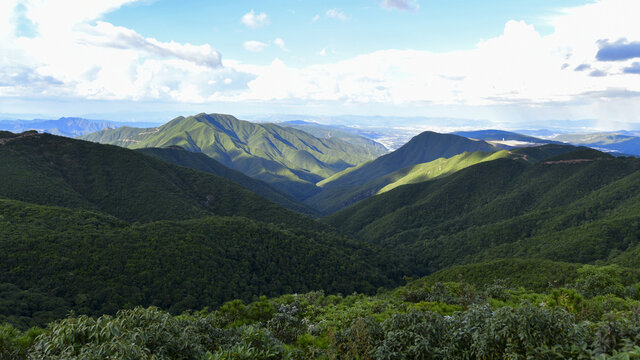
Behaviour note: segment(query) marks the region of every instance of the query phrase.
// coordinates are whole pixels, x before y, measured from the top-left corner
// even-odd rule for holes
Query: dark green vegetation
[[[544,259],[577,263],[606,262],[623,263],[627,266],[637,267],[640,263],[627,255],[638,250],[640,235],[640,158],[614,158],[592,149],[579,149],[535,164],[506,158],[483,163],[464,169],[445,178],[400,187],[352,206],[327,218],[328,222],[374,244],[382,245],[386,252],[405,257],[399,262],[406,266],[403,273],[426,274],[457,264],[466,264],[511,257]]]
[[[237,298],[247,300],[256,294],[274,295],[323,289],[331,292],[374,291],[377,287],[390,284],[375,266],[373,253],[356,242],[343,237],[315,222],[300,223],[300,228],[262,223],[239,217],[208,217],[195,220],[154,222],[143,224],[130,224],[108,215],[88,211],[32,205],[10,200],[0,200],[0,283],[3,290],[2,303],[15,306],[0,306],[0,317],[12,319],[18,324],[42,324],[57,318],[71,309],[83,314],[113,314],[119,308],[137,305],[153,305],[178,313],[186,310],[217,306],[226,301]]]
[[[471,153],[465,152],[449,158],[441,158],[428,162],[409,166],[371,180],[362,185],[329,187],[319,194],[309,198],[306,202],[318,210],[329,214],[369,197],[389,191],[399,186],[422,182],[449,175],[464,168],[483,162],[511,156],[509,152],[503,150],[498,152],[487,152],[479,151]]]
[[[241,187],[228,179],[170,164],[130,150],[45,134],[27,133],[18,136],[5,132],[0,139],[0,197],[14,199],[39,204],[79,208],[104,212],[125,220],[140,221],[171,219],[188,219],[212,215],[230,216],[235,215],[259,220],[268,218],[275,222],[284,222],[295,219],[295,215]]]
[[[238,171],[227,167],[204,154],[187,151],[177,146],[171,146],[167,148],[146,148],[135,150],[146,155],[152,156],[167,162],[186,167],[209,173],[228,179],[240,185],[256,194],[261,196],[288,209],[307,214],[314,215],[318,214],[316,211],[304,205],[288,195],[275,189],[266,183],[262,181],[252,178]]]
[[[132,150],[46,135],[0,133],[0,310],[0,358],[61,359],[421,359],[629,358],[640,357],[640,159],[613,157],[592,149],[552,144],[503,152],[481,141],[474,141],[451,135],[423,133],[402,149],[380,158],[380,169],[370,168],[378,159],[328,180],[326,189],[341,189],[329,184],[344,182],[345,188],[379,182],[374,195],[319,222],[266,200],[250,190],[296,210],[305,211],[296,201],[201,154],[176,148]],[[485,151],[459,152],[474,146],[487,147]]]
[[[422,133],[397,150],[374,160],[352,168],[347,169],[319,182],[318,186],[322,187],[322,192],[308,199],[305,203],[325,213],[330,213],[368,197],[375,195],[381,188],[389,184],[402,175],[393,174],[385,178],[384,177],[399,170],[406,169],[404,175],[412,170],[407,167],[432,161],[441,158],[450,158],[461,153],[480,151],[491,152],[500,150],[484,141],[476,141],[455,135],[441,134],[427,131]]]
[[[614,133],[593,133],[589,134],[573,134],[559,135],[553,139],[572,144],[592,147],[601,150],[621,154],[628,154],[638,156],[640,156],[640,138],[636,136]]]
[[[378,255],[363,244],[340,235],[330,227],[271,203],[225,178],[168,163],[132,150],[32,132],[20,134],[2,132],[0,136],[0,232],[0,286],[7,305],[0,315],[18,324],[42,324],[59,317],[71,309],[88,314],[114,313],[116,309],[134,305],[156,305],[175,312],[212,306],[234,298],[250,299],[255,294],[277,295],[288,292],[322,289],[335,292],[374,291],[377,287],[391,284],[381,270],[376,268]],[[230,178],[238,178],[256,190],[269,190],[263,184],[219,167],[217,163],[200,159],[211,170]],[[170,155],[172,150],[145,150]]]
[[[200,114],[186,118],[179,117],[158,128],[134,128],[126,127],[104,130],[81,138],[86,140],[130,148],[163,147],[178,145],[189,151],[201,152],[225,165],[240,171],[247,175],[264,181],[300,200],[313,195],[317,190],[315,183],[335,173],[375,158],[379,154],[377,150],[357,145],[335,138],[318,138],[300,130],[269,124],[258,124],[239,120],[230,115],[210,114]]]
[[[432,278],[425,278],[394,290],[373,296],[357,294],[347,296],[325,295],[322,291],[271,298],[262,297],[251,302],[231,301],[213,311],[204,311],[173,316],[156,308],[137,308],[119,311],[117,315],[94,318],[73,315],[53,323],[44,329],[35,328],[22,332],[9,325],[0,326],[0,358],[13,359],[171,359],[504,359],[627,359],[640,357],[640,284],[637,275],[630,279],[626,269],[613,266],[603,267],[584,266],[576,268],[574,282],[565,286],[534,292],[499,281],[480,286],[462,282],[439,282]]]

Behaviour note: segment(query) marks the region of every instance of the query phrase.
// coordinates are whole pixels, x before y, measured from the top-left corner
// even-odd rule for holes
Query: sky
[[[522,127],[533,124],[591,119],[596,127],[604,129],[640,128],[640,0],[449,0],[337,0],[317,1],[290,0],[230,1],[204,0],[1,0],[0,5],[0,117],[30,117],[89,116],[115,120],[165,121],[175,116],[203,112],[222,112],[245,116],[292,114],[333,116],[349,114],[369,116],[463,118]]]

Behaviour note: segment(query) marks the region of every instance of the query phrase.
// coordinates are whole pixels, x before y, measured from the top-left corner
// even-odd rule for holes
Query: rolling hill
[[[327,222],[370,242],[384,246],[386,252],[404,256],[403,264],[410,264],[405,273],[427,274],[450,266],[512,257],[533,258],[582,263],[607,260],[619,261],[627,266],[639,264],[622,255],[636,248],[640,234],[640,170],[640,160],[631,158],[615,158],[592,149],[578,149],[534,164],[518,160],[505,158],[477,164],[440,179],[402,186],[349,207],[326,218]]]
[[[146,129],[125,127],[117,129],[108,129],[81,137],[86,140],[136,149],[148,147],[166,147],[172,145],[178,145],[189,151],[204,153],[225,165],[240,171],[249,176],[262,180],[300,200],[312,195],[317,191],[315,183],[335,173],[375,158],[377,154],[368,149],[337,139],[321,139],[299,130],[270,124],[258,124],[239,120],[230,115],[212,114],[200,114],[189,117],[179,117],[160,127]]]
[[[318,212],[299,202],[291,196],[279,191],[262,181],[250,177],[236,170],[234,170],[203,154],[187,151],[178,146],[171,146],[167,148],[146,148],[134,150],[146,155],[154,157],[167,162],[205,172],[228,179],[241,186],[264,198],[291,210],[310,215],[317,216]]]
[[[511,156],[509,152],[504,150],[497,152],[464,152],[449,158],[441,158],[428,162],[409,166],[369,181],[362,185],[335,187],[329,188],[306,200],[306,203],[324,213],[329,214],[369,197],[386,192],[398,186],[430,180],[442,176],[446,176],[466,167],[485,161],[490,161],[500,158]]]
[[[483,141],[476,141],[455,135],[441,134],[430,132],[424,132],[414,138],[402,147],[395,151],[364,164],[340,172],[318,183],[323,190],[305,200],[306,204],[326,214],[334,212],[344,207],[376,194],[384,187],[407,176],[403,181],[409,182],[411,177],[418,179],[419,168],[411,170],[413,166],[430,162],[440,158],[444,159],[452,157],[465,152],[483,151],[488,152],[498,151],[499,149]],[[444,165],[453,168],[470,163],[470,157],[463,160],[455,159],[456,165]],[[446,171],[434,170],[433,176],[427,174],[425,179],[443,175]],[[441,168],[443,164],[435,164],[434,169]],[[424,171],[430,171],[424,167]],[[489,152],[484,155],[489,156]]]
[[[114,146],[104,145],[47,134],[39,134],[34,131],[21,134],[0,132],[0,197],[8,198],[38,204],[79,208],[107,213],[122,219],[132,221],[144,221],[170,219],[175,220],[202,217],[211,215],[230,216],[242,216],[254,219],[270,219],[274,221],[285,221],[304,217],[284,209],[225,178],[171,164],[134,151]]]
[[[109,215],[92,211],[37,205],[0,198],[0,287],[3,291],[0,301],[0,317],[14,315],[13,321],[34,325],[42,325],[73,310],[78,313],[96,315],[113,314],[119,309],[133,305],[156,306],[177,313],[192,309],[213,308],[237,298],[247,301],[258,295],[274,295],[315,290],[350,293],[354,291],[371,292],[390,283],[376,266],[375,253],[362,244],[328,231],[326,227],[295,229],[237,217],[211,216],[192,220],[151,222],[143,224],[129,223]],[[14,306],[5,309],[8,300]]]
[[[20,134],[0,131],[0,287],[4,292],[0,299],[0,317],[19,314],[26,323],[43,324],[71,310],[96,315],[114,312],[131,304],[160,307],[176,312],[219,305],[235,298],[249,300],[260,294],[273,295],[322,289],[333,292],[374,291],[378,287],[393,284],[386,276],[375,247],[342,235],[331,227],[277,205],[228,180],[234,178],[255,189],[296,204],[293,200],[204,156],[177,149],[147,149],[138,151],[31,131]],[[168,163],[157,158],[173,157],[224,177]]]

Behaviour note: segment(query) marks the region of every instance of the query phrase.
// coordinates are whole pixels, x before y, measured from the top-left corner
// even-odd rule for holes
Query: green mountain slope
[[[256,219],[269,219],[277,222],[306,221],[302,215],[297,215],[256,195],[227,179],[198,171],[170,164],[136,152],[118,147],[33,132],[18,135],[9,133],[0,133],[0,197],[9,198],[38,204],[80,208],[108,213],[122,219],[134,221],[143,221],[167,219],[186,219],[211,215],[240,216]]]
[[[146,148],[135,150],[146,155],[155,157],[164,161],[213,174],[228,179],[261,196],[288,209],[307,214],[317,216],[317,212],[288,195],[275,189],[266,183],[262,181],[252,178],[236,170],[234,170],[203,154],[187,151],[177,146],[171,146],[168,148]]]
[[[158,306],[177,313],[190,309],[220,306],[223,302],[237,298],[249,300],[256,296],[320,290],[349,293],[356,291],[372,292],[378,287],[390,284],[375,266],[375,253],[360,244],[321,227],[319,231],[307,228],[298,230],[237,217],[209,217],[192,220],[154,222],[143,224],[131,224],[106,214],[78,209],[70,209],[29,204],[17,201],[0,199],[0,281],[9,293],[17,293],[26,303],[21,306],[22,316],[49,321],[51,316],[60,316],[60,309],[92,314],[114,313],[117,309],[133,305]],[[4,307],[0,306],[0,315],[6,315]]]
[[[427,131],[416,136],[398,150],[369,162],[334,175],[318,183],[318,186],[325,188],[344,186],[362,185],[372,180],[409,166],[432,161],[439,158],[448,158],[464,152],[487,151],[498,151],[495,147],[483,141],[475,141],[457,135],[441,134]]]
[[[306,203],[324,213],[329,214],[369,197],[386,192],[402,185],[416,183],[451,174],[459,170],[478,163],[505,157],[514,156],[507,151],[503,150],[495,153],[478,151],[471,153],[467,152],[448,158],[440,158],[430,162],[409,166],[372,180],[362,185],[333,187],[329,187],[318,194],[306,200]]]
[[[444,178],[400,187],[362,202],[328,217],[328,222],[371,242],[383,245],[387,252],[404,256],[403,264],[411,264],[408,273],[426,274],[449,266],[510,257],[541,258],[550,260],[587,263],[617,257],[636,244],[640,236],[640,160],[623,158],[614,159],[600,152],[580,149],[536,164],[510,159],[500,159],[475,165]]]
[[[140,129],[130,128],[109,129],[81,137],[86,140],[131,148],[162,147],[177,145],[193,152],[201,152],[228,166],[240,171],[250,176],[267,182],[280,190],[292,195],[298,199],[303,199],[314,194],[317,190],[314,184],[323,179],[347,168],[375,158],[377,154],[366,148],[349,143],[339,139],[320,139],[302,131],[270,124],[258,124],[239,120],[230,115],[210,114],[199,114],[195,116],[177,118],[158,128]]]

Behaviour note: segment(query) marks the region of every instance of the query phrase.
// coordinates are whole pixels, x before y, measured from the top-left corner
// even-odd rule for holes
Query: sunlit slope
[[[448,158],[440,158],[430,162],[410,166],[372,180],[362,185],[337,187],[329,187],[318,194],[306,200],[307,204],[325,213],[331,213],[369,197],[386,192],[399,186],[430,180],[439,177],[448,175],[472,165],[483,162],[511,156],[508,151],[490,152],[479,151],[471,153],[467,152]]]
[[[534,164],[512,159],[500,159],[471,166],[446,177],[425,182],[403,186],[363,201],[328,217],[328,222],[369,241],[383,245],[388,252],[405,256],[404,264],[413,264],[406,272],[427,273],[453,265],[511,257],[542,258],[551,260],[587,263],[616,257],[636,246],[640,237],[640,160],[629,158],[613,158],[597,151],[581,149]],[[620,262],[628,266],[631,262],[629,258],[620,258]]]
[[[297,129],[282,127],[272,124],[260,124],[239,120],[230,115],[214,114],[199,114],[187,118],[179,117],[158,128],[141,129],[127,128],[105,130],[82,137],[87,140],[132,148],[161,147],[176,145],[193,152],[201,152],[247,175],[267,182],[299,199],[303,199],[316,193],[315,183],[344,169],[373,159],[378,156],[365,147],[352,144],[336,138],[320,139]]]
[[[487,151],[497,151],[498,149],[483,141],[471,140],[457,135],[441,134],[427,131],[416,136],[403,146],[397,150],[360,166],[355,169],[348,169],[318,183],[318,186],[325,188],[344,186],[362,185],[372,180],[409,166],[432,161],[439,158],[449,158],[464,152]]]

